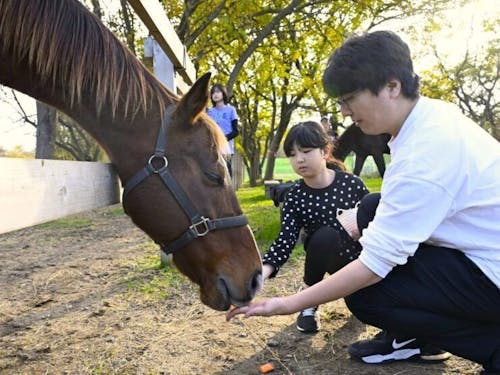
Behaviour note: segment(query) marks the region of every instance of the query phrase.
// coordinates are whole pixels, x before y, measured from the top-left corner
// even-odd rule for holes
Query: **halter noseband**
[[[191,224],[185,232],[176,239],[167,244],[163,243],[159,243],[161,249],[165,254],[170,254],[185,246],[196,238],[201,237],[214,230],[243,226],[248,224],[246,217],[242,215],[230,217],[212,219],[204,217],[197,212],[189,199],[173,177],[168,168],[168,160],[166,156],[167,132],[167,128],[171,115],[173,107],[167,108],[161,124],[154,153],[149,159],[145,167],[137,172],[124,186],[123,201],[132,190],[149,176],[158,175],[175,198],[190,220]],[[153,162],[162,165],[158,167],[153,166]]]

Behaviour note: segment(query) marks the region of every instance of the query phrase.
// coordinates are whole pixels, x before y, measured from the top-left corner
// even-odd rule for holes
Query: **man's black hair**
[[[419,77],[414,73],[410,50],[407,44],[395,33],[388,31],[377,31],[348,39],[343,45],[334,51],[329,60],[323,76],[323,85],[326,93],[333,97],[338,97],[359,90],[367,89],[376,95],[392,79],[398,79],[401,83],[402,93],[406,98],[414,99],[418,97]]]

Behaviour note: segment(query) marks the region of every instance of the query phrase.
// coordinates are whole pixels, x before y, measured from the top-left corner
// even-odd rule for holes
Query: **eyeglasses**
[[[340,110],[343,105],[345,106],[349,109],[350,109],[349,104],[361,91],[364,91],[362,89],[358,89],[356,90],[350,94],[338,99],[335,102]]]

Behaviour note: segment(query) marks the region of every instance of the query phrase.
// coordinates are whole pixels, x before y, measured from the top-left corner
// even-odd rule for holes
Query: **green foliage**
[[[178,28],[200,72],[213,71],[213,82],[227,83],[229,92],[240,116],[241,136],[236,139],[236,147],[242,155],[252,184],[256,184],[261,177],[263,164],[270,149],[273,153],[277,148],[294,112],[301,110],[305,116],[330,108],[321,86],[321,76],[326,59],[348,34],[356,30],[368,18],[372,17],[371,10],[388,7],[374,0],[361,2],[294,1],[278,0],[253,0],[241,2],[226,2],[220,8],[218,2],[200,1],[185,7],[183,15],[173,15],[179,8],[179,2],[164,2],[170,16],[179,22]]]
[[[452,30],[455,20],[446,18],[440,11],[426,18],[417,27],[409,28],[409,34],[415,45],[422,50],[417,52],[420,58],[433,64],[431,68],[420,72],[421,80],[421,93],[430,97],[452,102],[458,105],[464,114],[493,135],[496,139],[500,141],[499,108],[498,82],[500,75],[499,63],[500,41],[498,34],[500,27],[500,22],[494,12],[484,15],[482,22],[472,25],[472,16],[470,30],[467,31],[461,49],[446,53],[437,47],[437,43],[447,31]],[[470,1],[463,1],[464,5],[473,6]],[[480,39],[482,43],[475,43],[474,39]]]
[[[440,99],[452,102],[456,100],[453,94],[453,88],[454,84],[450,77],[442,74],[436,69],[426,70],[421,73],[421,90],[420,90],[423,95],[431,98]]]
[[[463,113],[479,125],[492,133],[500,141],[500,125],[498,125],[500,106],[498,91],[498,83],[500,76],[499,65],[500,39],[496,39],[484,50],[482,56],[470,56],[466,54],[462,60],[452,67],[448,67],[440,60],[432,70],[423,72],[422,77],[422,93],[428,96],[454,102],[460,107]]]

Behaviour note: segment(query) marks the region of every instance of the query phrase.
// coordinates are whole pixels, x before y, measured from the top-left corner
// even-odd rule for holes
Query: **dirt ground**
[[[155,259],[159,252],[141,231],[134,227],[125,215],[117,213],[119,205],[77,215],[72,219],[80,225],[38,226],[0,235],[0,374],[258,374],[260,365],[270,362],[275,366],[274,374],[404,375],[477,374],[480,368],[471,362],[454,357],[442,364],[424,365],[417,363],[402,363],[380,366],[368,366],[349,359],[346,347],[353,341],[370,336],[378,331],[361,323],[349,313],[342,301],[321,306],[322,329],[315,335],[302,334],[295,329],[295,316],[266,318],[236,319],[229,323],[225,322],[224,313],[212,311],[199,302],[197,289],[183,277],[174,276],[168,287],[161,284],[162,270],[140,266],[148,259]],[[298,262],[284,267],[279,276],[266,284],[260,295],[273,295],[291,293],[297,289],[302,267]]]

